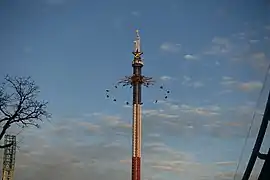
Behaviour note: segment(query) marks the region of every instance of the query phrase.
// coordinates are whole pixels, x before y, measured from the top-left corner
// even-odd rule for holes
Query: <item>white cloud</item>
[[[244,82],[239,84],[239,88],[242,90],[247,91],[252,91],[254,90],[261,89],[263,84],[261,83],[263,82],[257,81],[251,81],[249,82]]]
[[[192,81],[191,77],[187,76],[184,76],[183,79],[182,85],[183,85],[195,88],[199,88],[204,86],[204,83],[199,81],[196,81],[192,82],[191,79]]]
[[[136,17],[140,17],[141,15],[142,14],[138,11],[132,11],[131,14],[132,15]]]
[[[228,93],[232,93],[233,91],[229,89],[226,89],[221,91],[217,94],[219,95],[228,94]]]
[[[256,59],[254,60],[264,59],[266,57],[264,52],[260,52],[252,54],[252,58]]]
[[[194,114],[206,116],[219,115],[219,113],[217,109],[213,109],[212,107],[189,107],[191,106],[185,107],[187,106],[183,107],[183,106],[179,109],[183,112],[188,113],[192,113]]]
[[[237,165],[237,162],[235,161],[223,161],[222,162],[218,162],[214,163],[217,165],[224,166],[233,166]]]
[[[246,58],[251,65],[253,67],[260,72],[265,73],[268,67],[269,63],[269,59],[266,54],[267,53],[260,51],[262,52],[258,51],[260,52],[250,53],[248,57]]]
[[[234,78],[227,76],[223,76],[222,79],[226,81],[231,80]]]
[[[189,85],[193,87],[196,88],[203,87],[205,85],[201,82],[197,81],[198,82],[194,82]]]
[[[224,76],[223,78],[222,76],[222,81],[220,83],[221,85],[232,88],[237,88],[244,91],[251,91],[261,89],[263,84],[262,83],[261,81],[256,81],[242,82],[234,80],[232,77],[228,77]],[[229,90],[225,90],[229,92],[231,91]]]
[[[125,108],[132,108],[132,106],[130,105],[126,105],[126,104],[122,106]]]
[[[149,136],[152,137],[160,137],[161,135],[157,133],[150,133]]]
[[[100,117],[100,121],[101,120],[108,125],[111,126],[119,127],[124,128],[131,128],[131,124],[128,123],[122,120],[123,119],[119,116],[105,115],[101,115]]]
[[[247,36],[245,32],[239,32],[241,33],[236,33],[232,35],[232,37],[242,40],[246,38],[246,36]]]
[[[130,136],[131,132],[130,125],[125,119],[119,116],[100,113],[90,113],[82,117],[86,118],[81,123],[81,118],[77,118],[73,120],[66,120],[54,126],[52,130],[43,134],[31,134],[27,137],[28,141],[23,144],[21,151],[17,153],[16,167],[15,176],[24,179],[32,180],[37,179],[43,180],[48,179],[52,176],[59,180],[84,179],[91,177],[92,179],[115,180],[122,180],[130,178],[130,165],[131,161],[130,150]],[[179,117],[172,118],[164,116],[154,117],[144,117],[143,122],[143,161],[144,172],[142,179],[148,178],[153,176],[158,177],[165,173],[176,176],[176,179],[185,179],[189,180],[200,179],[204,176],[208,180],[216,176],[218,180],[218,167],[221,166],[233,165],[233,162],[221,162],[205,163],[200,163],[195,155],[189,151],[184,151],[179,148],[174,148],[166,144],[160,137],[164,138],[164,134],[170,136],[185,137],[180,135],[185,132],[194,133],[201,130],[203,125],[208,124],[212,126],[212,130],[219,127],[213,127],[217,121],[213,121],[210,116],[221,112],[221,108],[216,105],[197,107],[186,104],[174,104],[170,102],[164,102],[159,105],[168,106],[161,109],[146,110],[142,111],[152,115],[157,113],[167,115],[178,115]],[[85,138],[85,134],[78,136],[81,132],[81,128],[85,128],[95,132],[96,130],[104,132],[98,136],[89,136]],[[218,129],[215,135],[222,132],[229,133],[227,127],[222,125],[222,128]],[[125,128],[129,137],[118,136],[119,132],[124,132]],[[205,116],[205,119],[197,118]],[[111,139],[106,139],[107,135]],[[244,135],[247,135],[245,130]],[[196,115],[195,117],[189,115]]]
[[[233,85],[237,83],[237,81],[231,80],[228,80],[220,82],[221,85],[229,86]]]
[[[252,39],[248,41],[252,44],[260,42],[261,41],[256,39]]]
[[[163,110],[146,110],[148,109],[144,110],[143,109],[142,114],[144,114],[146,116],[157,116],[163,118],[177,118],[180,116],[173,114],[169,114],[163,113]]]
[[[196,161],[196,157],[192,154],[188,152],[179,151],[178,149],[175,149],[161,142],[157,142],[155,143],[144,143],[143,160],[144,172],[148,171],[151,172],[151,178],[154,173],[156,177],[163,174],[164,172],[169,175],[175,176],[176,179],[189,179],[187,180],[201,179],[202,176],[210,178],[214,175],[217,170],[213,164],[202,164]],[[131,165],[131,161],[128,159],[124,159],[120,161],[125,164]],[[143,175],[148,176],[149,175]]]
[[[180,44],[176,44],[168,42],[163,43],[160,47],[160,49],[167,52],[176,53],[180,51],[181,49],[181,45]]]
[[[224,54],[230,52],[232,48],[232,44],[230,42],[228,38],[218,37],[214,37],[212,40],[212,45],[210,49],[204,52],[204,54],[211,55]]]
[[[163,104],[168,107],[169,107],[170,110],[172,110],[172,112],[178,112],[188,113],[196,115],[209,116],[218,115],[220,110],[221,110],[219,106],[215,105],[208,106],[202,107],[194,107],[186,104],[176,105],[178,104],[173,104],[169,102],[164,102]],[[155,114],[155,115],[160,113],[164,113],[164,110],[147,110],[147,113],[150,114]],[[178,115],[180,118],[181,116],[178,114]]]
[[[160,79],[163,81],[167,81],[175,79],[169,76],[163,75],[165,76],[161,76]]]
[[[220,83],[221,85],[229,87],[227,86],[231,86],[237,84],[237,81],[232,78],[233,77],[224,76],[223,75],[222,80]]]
[[[195,88],[199,88],[204,86],[204,83],[199,81],[191,82],[189,81],[191,80],[185,80],[181,83],[184,85]]]
[[[198,57],[194,55],[188,54],[183,57],[187,60],[193,60],[198,59]]]
[[[186,82],[187,82],[191,80],[191,77],[187,76],[184,76],[183,78],[185,83]]]
[[[215,37],[212,39],[212,43],[222,45],[228,45],[229,44],[229,40],[227,38],[221,37]]]
[[[100,126],[89,122],[78,122],[78,125],[87,129],[87,130],[96,132],[100,130]]]
[[[240,34],[236,34],[231,37],[214,37],[212,40],[211,44],[206,49],[203,53],[203,54],[208,55],[212,55],[224,57],[231,59],[235,57],[239,58],[240,56],[241,60],[247,54],[249,54],[251,45],[250,46],[251,43],[246,40],[245,37],[246,37],[245,33],[238,33]],[[253,43],[256,41],[254,40],[255,41],[250,41]]]
[[[130,175],[130,167],[131,163],[129,143],[123,143],[122,139],[117,139],[116,133],[112,133],[112,141],[104,142],[102,136],[100,136],[99,141],[93,140],[82,143],[75,140],[69,141],[70,142],[65,141],[66,135],[60,135],[53,137],[54,141],[62,142],[46,148],[39,146],[44,143],[39,135],[32,137],[27,148],[26,145],[21,151],[17,153],[15,176],[24,179],[32,180],[38,178],[42,180],[53,176],[60,180],[81,179],[86,179],[91,176],[93,179],[116,180],[122,180],[127,179]],[[157,176],[161,175],[165,172],[169,172],[173,175],[180,176],[179,172],[183,172],[186,177],[193,172],[196,180],[202,173],[209,177],[213,177],[214,168],[212,168],[208,165],[198,163],[195,156],[189,152],[181,151],[165,144],[163,141],[148,141],[143,144],[143,157],[142,161],[144,168],[144,177],[152,177],[153,173]],[[158,137],[159,135],[154,134],[153,136]],[[48,140],[48,135],[44,137]],[[37,141],[31,141],[35,139]],[[190,179],[195,179],[191,177]]]

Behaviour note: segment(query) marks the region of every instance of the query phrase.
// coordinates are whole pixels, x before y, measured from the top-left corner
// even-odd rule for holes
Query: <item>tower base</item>
[[[139,157],[132,157],[132,180],[140,180],[141,174],[141,170],[140,172],[141,168],[141,158]]]

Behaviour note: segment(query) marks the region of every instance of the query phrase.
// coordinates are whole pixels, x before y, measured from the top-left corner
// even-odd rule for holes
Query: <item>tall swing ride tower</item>
[[[132,136],[132,172],[131,179],[134,180],[140,180],[141,178],[141,128],[142,124],[141,113],[141,104],[142,106],[141,95],[142,87],[144,86],[149,87],[147,86],[153,85],[154,82],[151,77],[147,77],[142,75],[142,68],[144,64],[143,62],[142,55],[140,38],[138,29],[137,31],[136,29],[136,38],[134,42],[134,50],[132,53],[134,56],[132,63],[133,73],[131,76],[127,76],[123,79],[118,82],[118,84],[122,84],[124,86],[128,86],[130,85],[133,89],[133,109]]]
[[[144,65],[142,56],[143,52],[141,50],[141,43],[138,29],[136,32],[136,38],[134,42],[134,49],[132,53],[134,57],[133,56],[132,66],[133,72],[131,76],[125,76],[124,78],[117,82],[114,88],[116,88],[120,85],[124,87],[124,86],[128,86],[133,89],[132,98],[133,98],[132,105],[133,103],[132,124],[132,169],[131,167],[132,172],[131,179],[134,180],[141,180],[141,133],[142,121],[141,114],[142,96],[141,98],[142,92],[142,86],[148,87],[154,85],[154,81],[152,77],[147,77],[142,75],[142,68]],[[171,91],[165,90],[163,86],[158,87],[163,91],[164,95],[164,99],[167,99],[170,92]],[[110,91],[108,88],[106,91],[106,97],[109,98],[112,96],[108,94]],[[112,98],[113,101],[116,102],[116,98]],[[158,103],[158,100],[155,100],[154,103]],[[127,106],[130,103],[126,102]]]

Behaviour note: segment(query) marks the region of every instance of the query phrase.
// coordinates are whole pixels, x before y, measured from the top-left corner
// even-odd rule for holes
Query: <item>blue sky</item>
[[[84,179],[89,176],[98,179],[126,179],[130,177],[131,139],[131,109],[123,103],[131,99],[131,90],[122,88],[113,91],[118,100],[115,104],[105,98],[105,89],[110,88],[121,78],[131,74],[132,51],[136,28],[140,30],[142,49],[144,53],[143,75],[151,76],[157,81],[156,86],[143,90],[143,180],[181,179],[192,180],[231,179],[239,162],[239,158],[254,110],[257,114],[237,174],[241,174],[253,145],[261,118],[259,111],[263,111],[265,101],[270,85],[268,78],[257,109],[256,103],[266,75],[269,62],[270,29],[269,4],[262,0],[215,1],[211,0],[201,1],[185,1],[181,0],[134,1],[38,0],[11,1],[3,0],[0,4],[0,78],[7,74],[32,77],[41,88],[40,98],[49,100],[49,111],[53,114],[52,123],[45,123],[42,129],[28,129],[18,137],[24,140],[17,155],[16,175],[27,179],[46,178],[51,175],[60,179]],[[161,84],[172,92],[166,102],[158,88]],[[263,145],[263,151],[269,147],[269,143]],[[158,104],[152,104],[155,99],[160,100]]]

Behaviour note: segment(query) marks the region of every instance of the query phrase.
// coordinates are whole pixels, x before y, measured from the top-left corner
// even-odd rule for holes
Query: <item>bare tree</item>
[[[47,112],[47,102],[38,100],[39,88],[35,83],[30,77],[14,77],[6,76],[4,80],[5,80],[0,86],[0,123],[2,130],[0,128],[0,140],[2,140],[8,129],[11,125],[15,124],[21,128],[24,128],[29,126],[33,126],[39,128],[39,123],[46,119],[50,118],[51,115]],[[5,145],[0,145],[0,148],[10,147],[13,144],[7,144]]]

